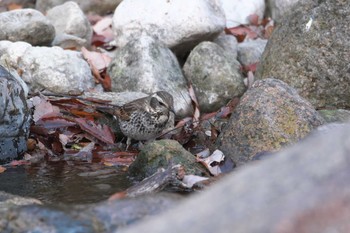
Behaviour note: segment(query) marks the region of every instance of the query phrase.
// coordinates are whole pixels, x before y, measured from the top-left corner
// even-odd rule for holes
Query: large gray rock
[[[314,136],[289,149],[276,154],[265,160],[256,162],[238,170],[204,192],[200,194],[189,197],[189,199],[170,211],[158,216],[144,221],[132,227],[118,232],[129,233],[143,232],[145,228],[148,232],[157,233],[163,232],[172,233],[184,232],[251,233],[293,233],[348,232],[349,228],[350,209],[350,149],[349,145],[350,137],[350,126],[326,134]]]
[[[324,120],[316,111],[309,102],[299,96],[296,90],[292,88],[282,81],[275,79],[257,80],[253,85],[242,97],[238,105],[234,110],[228,124],[223,130],[218,138],[217,143],[225,155],[229,156],[239,165],[243,164],[262,153],[280,150],[283,147],[297,142],[308,134],[316,127],[324,123]]]
[[[1,112],[0,121],[0,163],[7,162],[12,159],[17,158],[27,150],[27,139],[29,134],[30,112],[27,106],[26,96],[22,86],[4,67],[0,65],[0,114]]]
[[[56,36],[52,44],[59,46],[63,48],[80,48],[83,46],[90,47],[92,35],[92,29],[90,24],[88,20],[85,15],[79,7],[78,4],[72,1],[70,1],[61,5],[54,7],[47,12],[47,17],[52,23],[55,28]]]
[[[41,12],[31,9],[19,9],[21,10],[16,10],[0,13],[0,40],[9,40],[14,42],[19,41],[24,41],[29,43],[33,45],[49,45],[53,40],[55,36],[55,30],[53,26],[50,22]]]
[[[146,34],[156,38],[163,42],[166,46],[172,49],[177,54],[181,54],[191,50],[194,46],[203,41],[214,39],[218,34],[222,32],[225,26],[225,18],[224,13],[221,7],[220,1],[216,0],[180,0],[174,1],[154,0],[150,1],[136,0],[125,0],[116,8],[113,18],[113,28],[117,45],[121,47],[130,41],[139,38],[142,34]]]
[[[89,13],[89,12],[103,15],[108,13],[112,13],[122,0],[88,0],[90,1],[84,0],[74,0],[72,1],[76,2],[85,13]],[[49,10],[49,9],[62,4],[72,0],[36,0],[36,3],[35,8],[40,11],[44,13]]]
[[[71,91],[84,91],[94,87],[94,82],[89,65],[83,58],[80,52],[65,50],[59,47],[33,47],[26,43],[22,42],[18,42],[9,44],[0,42],[0,48],[3,46],[9,46],[5,49],[3,49],[4,53],[0,58],[0,63],[4,65],[8,65],[16,70],[22,70],[22,78],[30,87],[33,92],[45,90],[54,93],[67,94]]]
[[[173,53],[165,46],[161,42],[154,40],[150,37],[145,36],[135,40],[131,41],[125,46],[117,50],[115,56],[110,64],[108,68],[108,72],[112,80],[112,89],[114,92],[133,91],[148,93],[152,93],[161,90],[169,92],[174,97],[174,107],[177,115],[180,116],[190,115],[192,111],[191,101],[189,96],[187,84],[177,60]]]
[[[307,99],[317,108],[322,108],[330,106],[338,108],[350,108],[350,75],[349,71],[350,37],[350,1],[336,0],[326,0],[324,1],[313,1],[307,4],[301,4],[284,20],[277,26],[268,43],[257,70],[256,78],[261,79],[272,77],[279,78],[298,90],[299,94]]]
[[[224,50],[218,45],[212,42],[202,42],[192,50],[183,68],[185,76],[192,82],[198,99],[201,111],[206,112],[212,112],[217,110],[234,97],[241,96],[244,92],[246,88],[243,81],[243,77],[240,71],[240,65],[238,61],[227,56]]]

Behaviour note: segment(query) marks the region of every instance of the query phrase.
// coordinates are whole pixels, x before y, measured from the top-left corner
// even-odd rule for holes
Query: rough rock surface
[[[216,0],[180,0],[174,1],[154,0],[150,1],[130,0],[125,0],[116,8],[113,18],[113,25],[115,36],[115,40],[118,46],[122,47],[130,41],[139,38],[141,35],[146,34],[156,38],[163,42],[166,46],[172,49],[177,54],[181,54],[191,50],[196,45],[202,41],[213,39],[222,32],[225,26],[225,18],[224,13],[221,7],[220,1]]]
[[[327,0],[323,1],[314,1],[311,3],[299,4],[290,15],[277,26],[268,43],[257,70],[256,78],[261,79],[275,77],[284,81],[298,90],[299,94],[310,101],[317,109],[327,107],[346,108],[350,108],[350,67],[349,63],[350,45],[350,1],[336,0]]]
[[[153,233],[165,232],[169,233],[186,232],[209,232],[226,233],[230,232],[245,233],[260,233],[264,232],[291,233],[348,232],[350,228],[349,222],[350,214],[350,164],[349,160],[350,150],[349,144],[350,138],[350,126],[326,134],[314,136],[289,149],[278,153],[265,160],[256,162],[236,171],[208,190],[198,195],[194,195],[177,207],[157,217],[146,220],[132,227],[119,231],[125,233],[132,233],[141,232],[145,229]]]
[[[9,44],[0,42],[0,47],[7,46],[7,49],[0,49],[5,52],[0,58],[0,63],[8,65],[16,70],[21,70],[23,79],[30,87],[32,92],[44,90],[55,93],[66,94],[72,91],[83,91],[93,87],[94,86],[94,82],[89,65],[82,57],[80,52],[65,50],[59,47],[33,47],[26,43],[22,42],[18,42]]]
[[[154,174],[158,169],[163,168],[167,168],[170,164],[175,165],[180,164],[184,166],[186,175],[190,175],[189,174],[202,176],[204,174],[208,174],[205,168],[196,161],[196,157],[182,147],[177,141],[173,140],[159,140],[146,144],[137,157],[137,158],[131,165],[128,170],[131,175],[136,178],[141,180]]]
[[[79,7],[78,4],[72,1],[70,1],[55,7],[47,11],[47,17],[52,23],[55,28],[56,34],[55,38],[52,45],[56,45],[65,48],[80,48],[83,46],[90,47],[92,34],[92,29],[90,23],[82,11]]]
[[[1,114],[0,119],[0,163],[5,162],[18,157],[27,150],[27,139],[29,134],[30,112],[27,106],[26,97],[25,93],[21,85],[4,67],[0,65],[0,110]]]
[[[22,41],[27,42],[33,45],[49,45],[53,40],[55,36],[55,30],[53,26],[49,20],[40,12],[36,10],[32,9],[19,9],[21,10],[16,10],[0,13],[0,40],[9,40],[14,42],[18,41]]]
[[[220,135],[218,139],[217,143],[225,155],[229,156],[239,165],[243,164],[261,153],[267,152],[276,151],[285,146],[295,143],[307,135],[316,127],[324,123],[324,120],[316,111],[309,102],[299,96],[296,90],[290,87],[285,83],[276,79],[257,80],[253,85],[242,97],[238,105],[233,112],[228,124]]]
[[[190,115],[192,111],[191,101],[189,96],[187,84],[177,60],[173,53],[165,46],[161,42],[154,40],[151,37],[145,36],[137,40],[131,41],[125,46],[117,50],[115,56],[110,64],[108,68],[108,72],[112,80],[112,89],[114,92],[133,91],[140,91],[148,94],[161,90],[169,92],[174,97],[174,103],[175,111],[178,116],[183,116]]]
[[[202,42],[192,50],[183,68],[186,78],[192,82],[198,99],[201,111],[206,112],[212,112],[217,110],[234,97],[241,96],[246,89],[243,81],[243,77],[240,71],[240,65],[237,60],[231,60],[230,57],[226,56],[225,51],[218,45],[212,42]]]
[[[105,14],[112,13],[122,0],[88,0],[90,1],[84,0],[74,0],[72,1],[76,2],[85,13],[89,13],[89,12],[103,15]],[[36,3],[35,8],[40,11],[44,13],[49,10],[49,9],[62,4],[72,0],[36,0]]]

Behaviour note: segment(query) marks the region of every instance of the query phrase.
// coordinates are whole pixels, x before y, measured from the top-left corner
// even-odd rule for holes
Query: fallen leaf
[[[0,167],[0,173],[2,173],[7,169],[5,167],[1,166]]]
[[[225,158],[225,156],[222,151],[218,150],[215,150],[211,155],[205,158],[201,158],[200,156],[197,156],[197,161],[204,165],[209,171],[212,175],[216,176],[224,172],[228,172],[232,170],[234,166],[232,160],[228,159]]]
[[[96,124],[94,121],[89,120],[82,118],[76,118],[75,120],[84,131],[85,131],[99,140],[108,144],[114,144],[115,137],[113,133],[109,127],[105,125]]]

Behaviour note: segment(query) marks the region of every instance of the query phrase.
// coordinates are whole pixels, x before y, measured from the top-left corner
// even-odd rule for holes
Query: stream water
[[[39,164],[25,165],[14,167],[7,167],[6,171],[0,174],[0,190],[13,194],[28,197],[32,197],[40,200],[44,203],[53,203],[78,204],[93,203],[107,199],[111,195],[117,192],[123,191],[132,185],[125,172],[122,168],[108,167],[101,164],[87,163],[48,162]]]

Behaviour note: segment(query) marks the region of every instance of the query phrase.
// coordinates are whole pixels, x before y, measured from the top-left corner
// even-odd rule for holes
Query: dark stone
[[[174,165],[179,164],[184,166],[185,171],[186,175],[190,175],[189,174],[202,176],[203,175],[208,175],[208,173],[204,167],[196,161],[196,157],[189,152],[184,149],[177,141],[173,140],[159,140],[157,141],[151,142],[145,145],[141,152],[138,154],[137,158],[131,165],[128,170],[131,175],[136,178],[140,180],[150,176],[157,172],[158,169],[163,168],[167,168],[170,164]]]
[[[0,129],[0,163],[6,162],[19,156],[27,149],[26,141],[29,133],[29,129],[30,113],[27,104],[25,94],[21,85],[4,67],[0,66]]]

